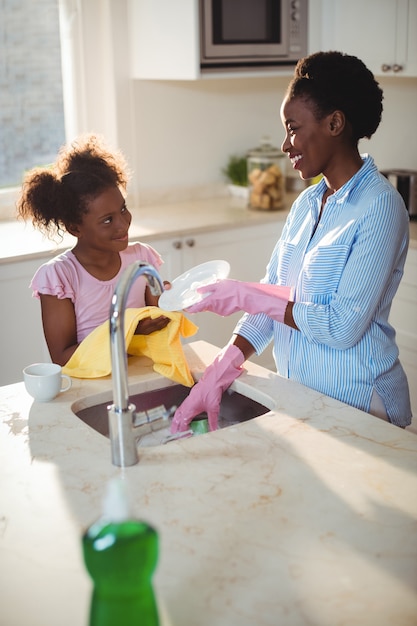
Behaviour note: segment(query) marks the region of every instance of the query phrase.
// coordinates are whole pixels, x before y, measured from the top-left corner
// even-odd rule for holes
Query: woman
[[[187,312],[211,311],[225,316],[239,310],[248,312],[238,324],[231,342],[218,356],[175,414],[171,428],[173,432],[185,430],[194,416],[205,409],[212,428],[216,428],[221,393],[241,374],[243,362],[255,352],[260,353],[273,340],[277,373],[402,427],[411,423],[411,410],[407,379],[399,360],[394,331],[388,321],[391,304],[401,279],[408,247],[409,228],[407,211],[400,195],[378,171],[371,156],[359,154],[358,141],[372,136],[381,121],[383,93],[372,74],[358,58],[337,52],[320,52],[299,60],[281,107],[281,117],[285,132],[282,148],[303,180],[323,174],[321,182],[303,191],[293,205],[267,268],[266,276],[259,285],[227,280],[200,289],[206,296],[201,302],[189,308]]]

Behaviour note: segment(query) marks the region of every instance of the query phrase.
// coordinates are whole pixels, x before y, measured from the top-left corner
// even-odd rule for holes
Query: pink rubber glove
[[[292,287],[258,283],[250,283],[230,279],[226,279],[200,287],[196,290],[202,294],[210,294],[197,303],[185,309],[189,313],[196,313],[206,311],[210,311],[222,316],[227,316],[238,311],[242,311],[252,314],[264,313],[273,319],[282,323],[287,305],[292,291]]]
[[[234,345],[227,345],[216,357],[212,364],[208,367],[200,380],[191,390],[189,395],[176,411],[170,428],[171,433],[182,432],[187,430],[192,419],[203,412],[207,412],[210,431],[217,430],[219,410],[222,394],[243,371],[242,367],[245,358],[241,350]]]

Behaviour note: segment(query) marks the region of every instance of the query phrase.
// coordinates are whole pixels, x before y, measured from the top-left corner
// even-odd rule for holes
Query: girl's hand
[[[153,319],[149,317],[140,320],[137,326],[135,331],[135,335],[148,335],[152,333],[162,329],[166,327],[170,321],[169,317],[162,316]]]
[[[135,331],[135,335],[148,335],[159,330],[161,330],[167,326],[171,319],[162,315],[160,317],[152,319],[153,318],[145,318],[139,321]],[[158,307],[159,296],[153,296],[150,291],[149,286],[146,286],[145,299],[147,306],[154,306]],[[163,282],[165,289],[171,289],[171,283],[167,281]]]
[[[147,284],[145,291],[145,302],[147,306],[154,306],[158,307],[159,299],[160,296],[154,296],[151,292],[149,287]],[[164,286],[164,290],[171,289],[171,283],[168,281],[163,281]],[[148,334],[150,333],[145,333]]]

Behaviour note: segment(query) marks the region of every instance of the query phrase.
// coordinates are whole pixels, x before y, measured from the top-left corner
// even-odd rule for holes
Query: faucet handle
[[[136,428],[142,427],[148,425],[150,428],[146,430],[149,431],[159,430],[167,425],[169,420],[174,414],[177,408],[175,405],[168,409],[166,409],[165,405],[159,405],[148,410],[135,412],[133,418],[133,427]]]

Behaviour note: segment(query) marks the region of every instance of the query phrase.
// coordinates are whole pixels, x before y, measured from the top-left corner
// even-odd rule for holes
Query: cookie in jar
[[[283,173],[283,168],[285,160],[285,156],[279,149],[272,146],[268,137],[264,137],[259,147],[248,152],[248,160],[249,207],[258,210],[279,210],[284,208],[285,192],[285,179]]]

